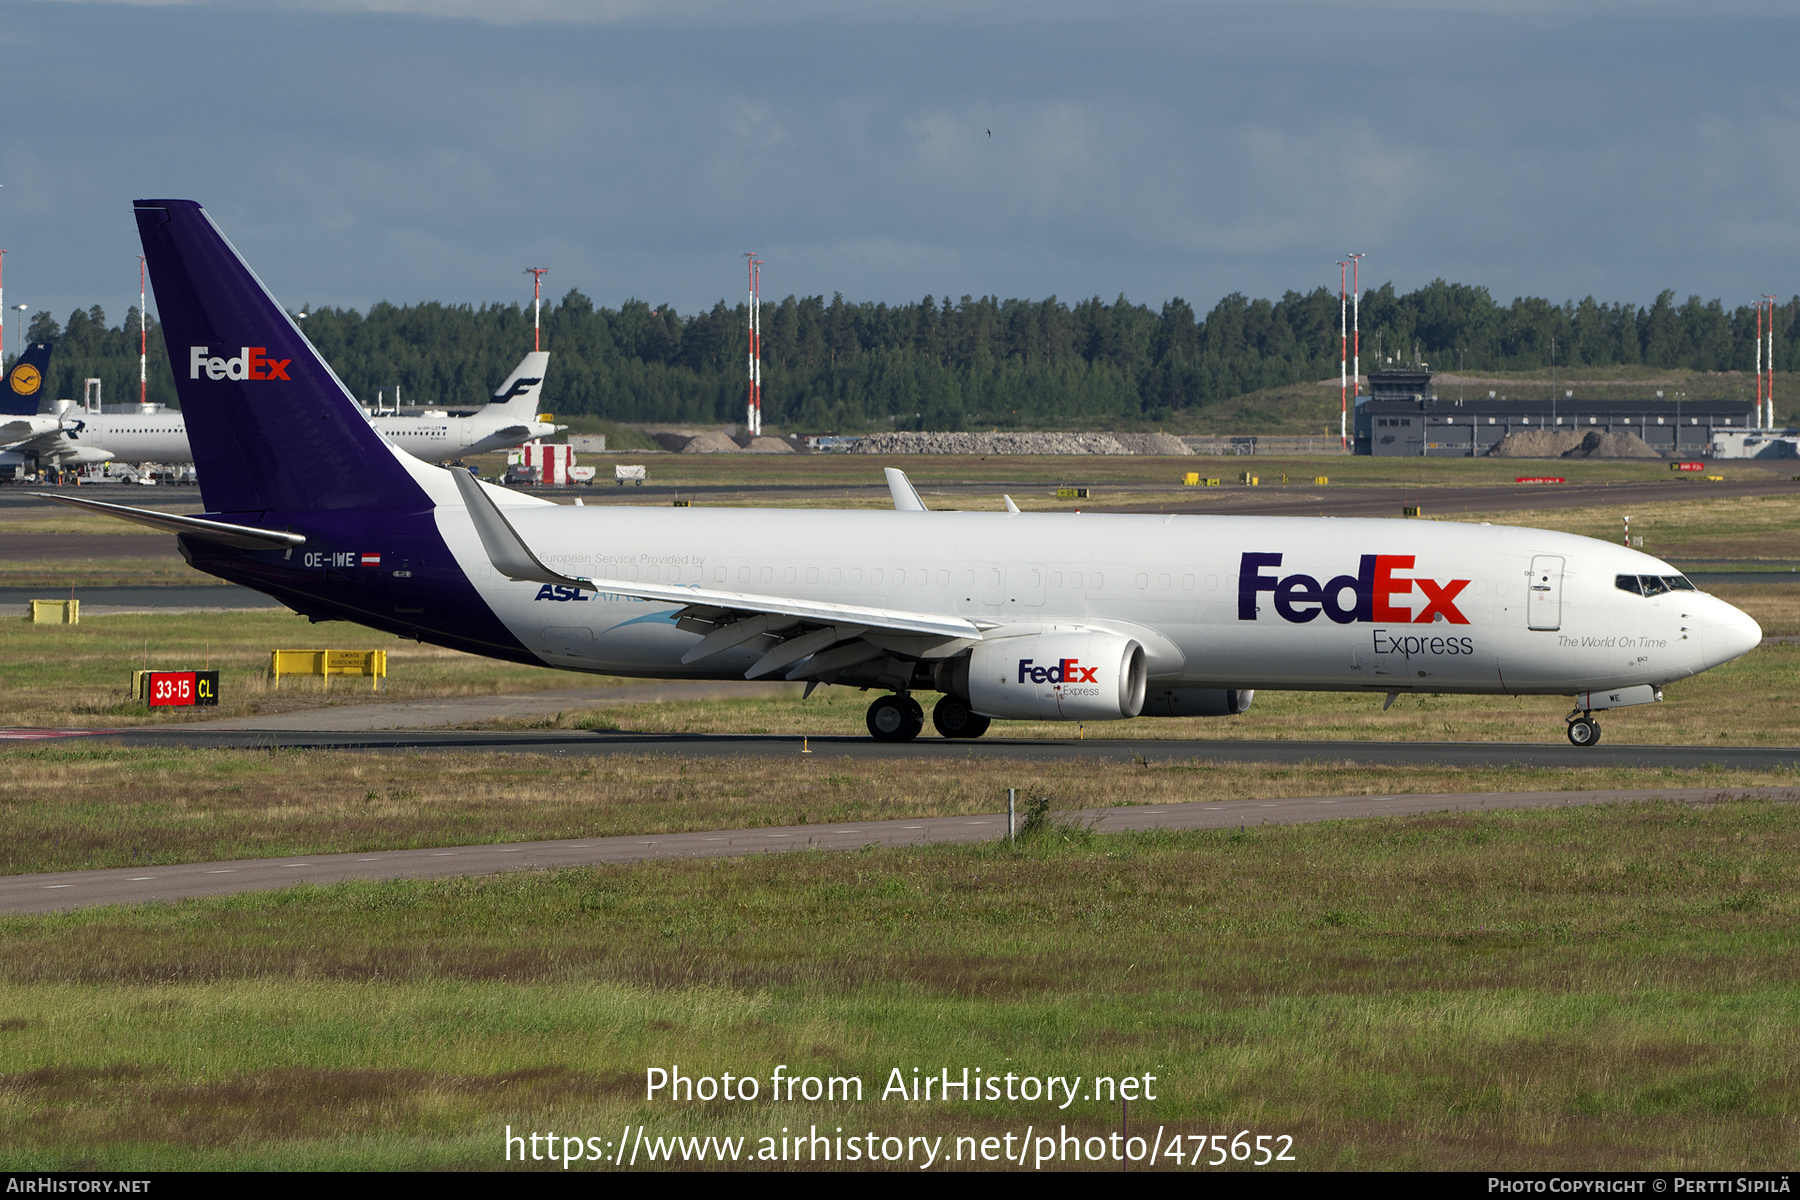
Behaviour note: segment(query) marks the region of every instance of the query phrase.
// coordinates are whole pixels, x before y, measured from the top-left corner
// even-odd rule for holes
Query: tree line
[[[795,296],[762,305],[765,423],[791,430],[1024,428],[1165,421],[1245,393],[1338,374],[1339,298],[1322,288],[1273,300],[1228,295],[1202,317],[1179,297],[1155,309],[1127,301],[932,297],[898,305]],[[1552,366],[1642,365],[1707,371],[1750,370],[1755,358],[1756,310],[1664,292],[1650,305],[1522,298],[1498,305],[1485,288],[1438,282],[1402,295],[1389,284],[1364,293],[1361,308],[1365,371],[1387,359],[1430,362],[1436,369],[1527,371]],[[609,310],[573,289],[543,313],[544,347],[553,353],[543,395],[547,411],[615,420],[726,423],[743,419],[747,356],[746,303],[681,314],[674,307],[631,300]],[[532,342],[532,312],[521,305],[383,304],[368,309],[304,308],[300,326],[359,400],[433,405],[475,405],[502,380]],[[50,372],[51,396],[80,398],[84,378],[101,378],[108,403],[138,398],[138,315],[134,306],[115,328],[96,305],[60,325],[45,311],[34,315],[27,337],[58,343]],[[149,320],[149,400],[174,405],[176,392],[159,328]],[[1790,370],[1800,338],[1799,295],[1776,309],[1775,363]]]

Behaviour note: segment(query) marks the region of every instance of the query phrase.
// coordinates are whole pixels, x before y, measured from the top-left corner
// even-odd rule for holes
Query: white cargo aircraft
[[[174,361],[226,344],[283,364],[281,375],[193,373],[177,381],[192,428],[206,513],[189,517],[53,497],[175,532],[194,567],[271,594],[314,620],[340,619],[480,654],[574,670],[660,678],[777,678],[881,690],[866,718],[876,739],[910,740],[925,724],[915,693],[938,691],[932,722],[948,738],[978,737],[994,718],[1073,722],[1245,712],[1257,688],[1404,694],[1571,695],[1568,737],[1578,746],[1598,740],[1595,711],[1660,700],[1663,686],[1743,655],[1761,640],[1757,623],[1654,557],[1622,546],[1536,529],[1387,520],[1019,513],[929,512],[900,472],[889,471],[896,512],[565,507],[507,491],[398,453],[385,442],[195,202],[139,201],[136,214]]]
[[[567,428],[540,420],[537,413],[549,352],[528,352],[486,404],[470,411],[426,410],[420,415],[365,414],[371,425],[392,444],[425,461],[438,462],[510,447]],[[29,419],[38,424],[29,430],[15,422],[0,427],[0,436],[16,427],[30,435],[2,447],[6,450],[37,459],[46,466],[72,468],[112,460],[123,462],[189,463],[195,461],[183,411],[95,414],[78,407]],[[206,346],[191,348],[187,363],[188,382],[203,378],[226,378],[250,370],[249,347],[215,354]]]

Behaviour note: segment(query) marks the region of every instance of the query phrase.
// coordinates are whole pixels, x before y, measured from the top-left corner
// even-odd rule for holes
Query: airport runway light
[[[541,276],[547,272],[549,268],[526,268],[524,272],[534,275],[534,352],[541,350],[540,327],[541,301]]]

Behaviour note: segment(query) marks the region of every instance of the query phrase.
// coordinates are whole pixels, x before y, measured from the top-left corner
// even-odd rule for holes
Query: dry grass
[[[1582,508],[1530,509],[1458,516],[1457,522],[1489,521],[1499,524],[1559,530],[1614,542],[1622,537],[1624,516],[1631,516],[1631,534],[1644,537],[1644,551],[1668,559],[1693,560],[1800,561],[1800,494],[1716,498],[1705,497],[1698,482],[1695,499],[1644,505],[1594,505]]]
[[[0,922],[0,1137],[13,1169],[501,1166],[504,1127],[602,1137],[642,1121],[652,1134],[757,1136],[813,1125],[904,1134],[1022,1133],[1027,1123],[1103,1136],[1117,1127],[1116,1103],[882,1102],[879,1091],[892,1067],[1073,1075],[1156,1074],[1158,1100],[1133,1105],[1133,1124],[1188,1134],[1291,1133],[1301,1168],[1781,1170],[1800,1124],[1793,919],[1800,913],[1800,809],[1740,801],[1416,818],[1202,833],[1098,837],[1058,830],[1032,842],[666,863],[444,881],[364,884]],[[857,1075],[866,1082],[863,1104],[644,1102],[643,1068],[677,1061],[690,1073]]]
[[[386,649],[388,657],[387,699],[483,695],[605,685],[618,680],[504,662],[401,639],[344,623],[312,624],[287,611],[272,609],[207,613],[159,613],[89,617],[76,626],[34,625],[21,620],[0,621],[0,726],[111,727],[277,713],[329,703],[360,703],[375,699],[368,680],[336,679],[326,694],[321,680],[283,680],[277,688],[266,677],[271,648]],[[220,670],[220,705],[209,709],[151,709],[129,698],[132,671],[144,668],[163,670]]]
[[[125,751],[87,746],[5,752],[0,757],[10,768],[0,779],[0,874],[448,845],[985,813],[1003,809],[1006,787],[1083,808],[1249,798],[1607,788],[1794,786],[1798,777],[1791,771],[1389,767],[1326,760],[1297,766],[1194,761],[1140,765],[1090,760],[1039,762],[980,757],[899,761],[849,759],[821,753],[741,758],[604,755],[558,758],[551,773],[540,755],[475,753],[373,754],[344,751]]]

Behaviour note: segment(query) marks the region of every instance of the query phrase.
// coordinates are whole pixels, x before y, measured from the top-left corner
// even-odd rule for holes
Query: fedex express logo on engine
[[[1035,666],[1033,659],[1021,659],[1018,663],[1018,682],[1022,684],[1028,681],[1039,684],[1047,683],[1060,684],[1097,683],[1096,674],[1099,667],[1082,667],[1077,659],[1067,658],[1050,667]]]
[[[1290,623],[1308,623],[1322,613],[1335,623],[1430,623],[1440,619],[1452,624],[1467,625],[1470,621],[1456,606],[1456,599],[1469,585],[1471,580],[1437,580],[1395,574],[1414,569],[1415,555],[1361,555],[1357,575],[1338,575],[1322,583],[1312,575],[1264,573],[1266,568],[1280,568],[1284,556],[1279,553],[1244,553],[1241,560],[1238,595],[1238,618],[1242,621],[1257,620],[1259,594],[1271,592],[1276,613]],[[1425,606],[1417,610],[1395,603],[1393,597],[1416,593],[1424,597]]]
[[[292,360],[268,358],[265,347],[242,347],[238,356],[227,358],[210,356],[210,348],[206,346],[190,346],[190,379],[199,379],[203,371],[210,380],[289,380],[287,369]]]

